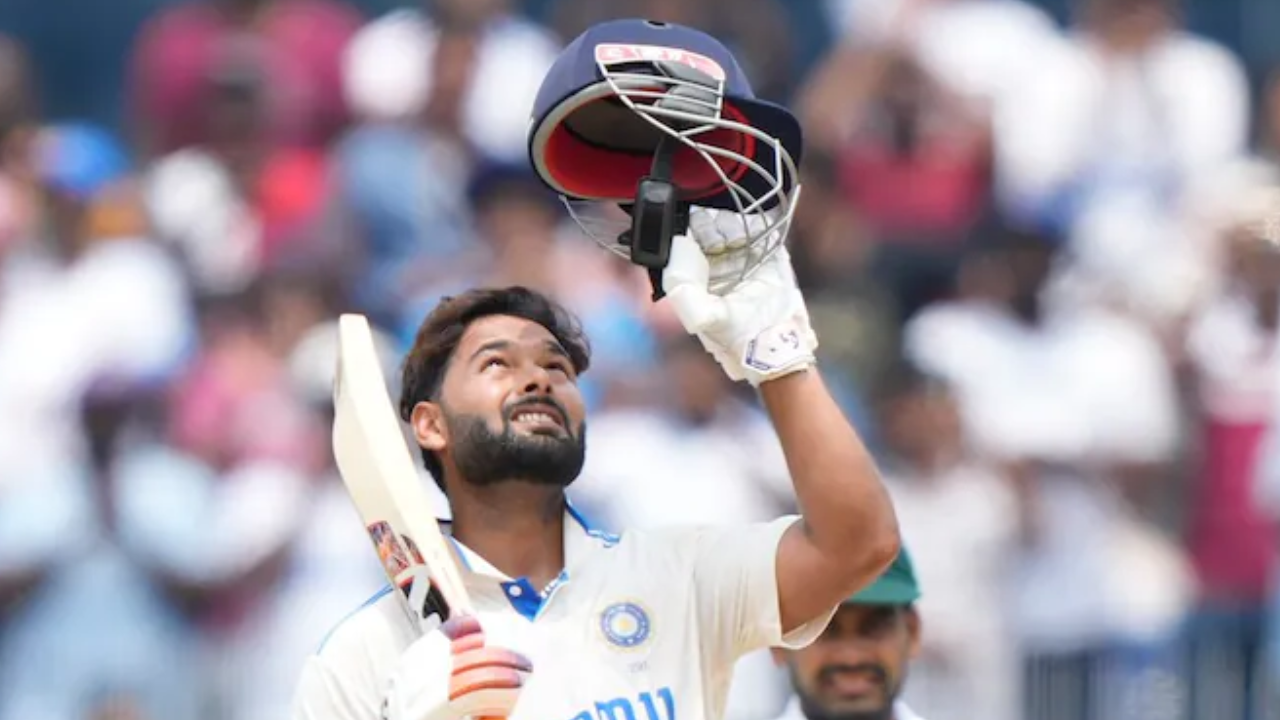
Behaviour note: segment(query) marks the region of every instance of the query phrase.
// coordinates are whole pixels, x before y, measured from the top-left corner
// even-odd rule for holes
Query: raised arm
[[[786,531],[777,551],[777,584],[783,633],[790,632],[826,611],[876,579],[893,561],[899,550],[899,532],[892,504],[869,454],[825,386],[819,373],[813,369],[761,383],[759,391],[781,441],[803,517]]]
[[[693,217],[690,236],[676,236],[662,282],[684,329],[698,336],[732,380],[746,381],[758,388],[782,445],[804,519],[789,527],[777,546],[776,572],[781,628],[784,634],[816,618],[873,580],[895,560],[900,542],[896,519],[889,499],[868,452],[823,383],[814,358],[817,342],[785,246],[773,254],[746,280],[722,295],[709,292],[712,263],[724,261],[713,252],[710,260],[702,247],[732,245],[727,237],[743,226],[741,220],[726,222]]]

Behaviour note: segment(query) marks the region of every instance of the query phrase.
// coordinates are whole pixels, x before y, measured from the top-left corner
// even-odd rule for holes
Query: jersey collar
[[[503,573],[478,554],[453,538],[449,532],[449,523],[441,522],[454,547],[470,584],[497,589],[516,612],[530,621],[536,621],[558,590],[570,581],[570,570],[576,568],[591,551],[618,543],[617,536],[594,529],[574,507],[567,505],[564,526],[564,539],[565,567],[546,588],[535,588],[527,578],[512,578]]]
[[[603,547],[610,547],[618,542],[618,536],[595,528],[572,504],[566,503],[566,509],[563,536],[565,556],[565,568],[561,575],[563,580],[568,578],[569,571],[578,565],[582,558],[591,551]],[[469,574],[483,577],[503,583],[509,583],[517,580],[499,570],[477,553],[452,537],[450,520],[440,520],[441,528],[453,545],[464,570]]]

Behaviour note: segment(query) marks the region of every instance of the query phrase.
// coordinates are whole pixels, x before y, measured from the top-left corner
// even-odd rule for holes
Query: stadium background
[[[1278,340],[1280,203],[1271,193],[1280,159],[1280,4],[1270,0],[1186,0],[1172,31],[1144,11],[1083,27],[1074,0],[727,0],[529,1],[442,0],[433,6],[373,0],[267,0],[257,23],[220,26],[211,1],[0,1],[0,449],[0,720],[284,718],[300,662],[332,625],[380,585],[379,571],[326,457],[333,314],[359,308],[384,328],[389,372],[425,308],[442,295],[476,282],[524,282],[551,291],[581,312],[597,348],[588,472],[574,491],[586,513],[612,528],[670,522],[743,522],[792,508],[776,445],[757,409],[646,300],[642,278],[585,242],[524,170],[522,106],[561,41],[601,16],[642,15],[697,24],[732,44],[762,96],[792,105],[807,124],[806,190],[792,238],[833,386],[882,459],[924,587],[925,642],[907,696],[928,719],[1280,718],[1275,516],[1280,512],[1280,448],[1269,435],[1280,397]],[[769,720],[785,700],[786,676],[756,656],[739,669],[730,720]],[[1103,13],[1135,0],[1097,0]]]

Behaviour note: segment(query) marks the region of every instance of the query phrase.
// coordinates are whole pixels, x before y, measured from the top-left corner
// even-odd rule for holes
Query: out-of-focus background
[[[285,717],[301,661],[335,623],[382,583],[377,563],[330,463],[328,402],[336,312],[362,310],[382,328],[390,373],[424,313],[438,297],[476,283],[523,283],[549,291],[580,312],[596,346],[588,470],[573,492],[586,512],[610,527],[755,521],[793,509],[781,455],[761,411],[647,297],[642,273],[589,244],[528,173],[523,141],[531,95],[561,44],[595,20],[632,14],[696,25],[730,43],[762,96],[791,105],[806,123],[805,188],[791,243],[822,343],[824,372],[881,460],[924,586],[924,642],[906,697],[929,720],[1249,720],[1280,715],[1280,596],[1276,577],[1280,439],[1271,438],[1280,398],[1280,197],[1280,4],[1272,0],[435,0],[3,0],[0,20],[0,720],[276,720]],[[786,699],[786,677],[759,655],[741,665],[730,720],[770,720]]]

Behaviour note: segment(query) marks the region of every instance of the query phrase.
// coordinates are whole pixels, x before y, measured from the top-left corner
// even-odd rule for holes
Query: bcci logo
[[[645,610],[634,602],[619,602],[605,607],[600,617],[600,630],[608,642],[617,647],[628,650],[640,647],[647,641],[651,633],[651,621]]]

